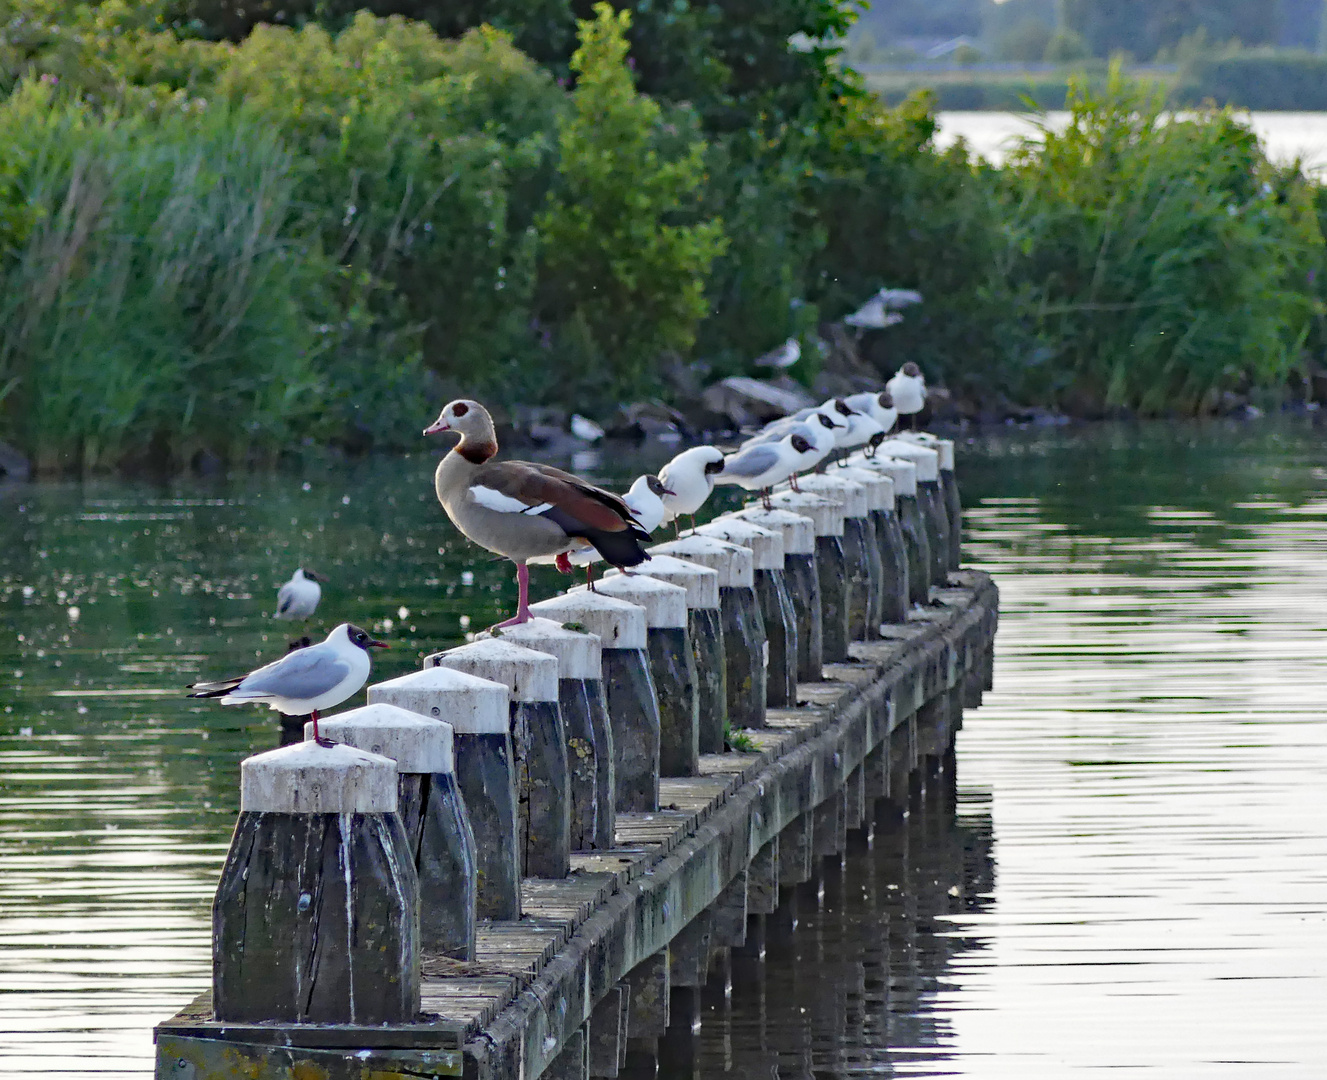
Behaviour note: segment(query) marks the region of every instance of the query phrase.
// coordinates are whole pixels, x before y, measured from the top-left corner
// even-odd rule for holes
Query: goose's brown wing
[[[527,513],[543,513],[546,508],[557,509],[559,517],[565,516],[591,529],[613,532],[626,530],[632,520],[629,508],[619,497],[596,487],[570,474],[549,466],[519,461],[487,463],[476,470],[470,487],[486,489],[524,504]]]

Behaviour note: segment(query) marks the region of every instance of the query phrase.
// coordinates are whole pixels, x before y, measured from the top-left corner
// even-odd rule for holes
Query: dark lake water
[[[1323,431],[1305,421],[1012,431],[979,438],[960,449],[970,563],[993,571],[1003,591],[995,687],[959,735],[957,790],[938,788],[899,830],[852,854],[800,900],[797,933],[773,926],[765,963],[736,963],[731,995],[709,988],[694,1038],[668,1048],[673,1073],[764,1078],[876,1076],[1047,1077],[1327,1077],[1327,480]],[[239,760],[278,741],[275,714],[183,699],[182,683],[245,668],[284,650],[289,628],[268,619],[277,586],[301,562],[331,577],[314,628],[349,618],[393,642],[375,661],[375,677],[390,677],[513,608],[510,570],[459,540],[434,503],[428,457],[156,486],[115,482],[0,487],[0,1072],[6,1075],[145,1076],[152,1070],[150,1029],[209,983],[208,907],[237,809]],[[615,459],[613,468],[583,460],[583,471],[622,476],[635,462]],[[539,596],[561,584],[553,571],[534,577]]]

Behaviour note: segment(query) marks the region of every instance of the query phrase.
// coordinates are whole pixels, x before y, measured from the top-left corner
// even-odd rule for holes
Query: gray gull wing
[[[266,697],[270,696],[301,700],[316,698],[337,686],[350,672],[350,665],[338,655],[334,646],[320,644],[291,652],[284,657],[249,674],[230,694],[237,697]]]

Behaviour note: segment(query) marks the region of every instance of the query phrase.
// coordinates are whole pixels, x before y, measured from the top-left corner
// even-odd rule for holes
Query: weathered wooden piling
[[[570,784],[566,742],[559,704],[559,672],[556,657],[499,638],[487,637],[425,658],[425,667],[446,667],[508,686],[510,730],[515,758],[519,830],[518,839],[522,877],[563,878],[570,872]]]
[[[872,472],[890,480],[891,494],[886,505],[875,518],[882,560],[888,585],[884,594],[883,621],[889,623],[904,622],[911,604],[908,550],[898,511],[898,484],[895,474],[907,471],[915,488],[915,466],[910,462],[877,454],[857,453],[849,459],[850,467]]]
[[[842,502],[809,492],[789,491],[775,491],[770,497],[774,507],[812,518],[816,536],[815,566],[820,604],[820,655],[799,655],[799,681],[818,681],[823,678],[822,669],[825,663],[840,662],[848,658],[848,577],[843,542],[845,517]]]
[[[957,571],[961,566],[962,506],[954,463],[954,444],[952,440],[940,438],[923,431],[902,436],[939,452],[939,481],[949,525],[949,568]]]
[[[398,812],[397,766],[391,759],[343,745],[327,748],[308,741],[247,758],[241,765],[241,811],[213,906],[213,1015],[221,1021],[341,1024],[380,1024],[413,1021],[420,1008],[419,884],[408,840]]]
[[[321,722],[321,732],[333,741],[395,760],[398,774],[398,810],[418,877],[420,945],[426,955],[443,955],[466,961],[474,959],[476,908],[476,852],[469,816],[455,776],[452,728],[448,723],[379,702],[340,713]],[[312,722],[305,729],[306,738],[312,739]]]
[[[766,633],[759,602],[754,589],[754,561],[750,550],[709,536],[693,535],[652,547],[649,552],[675,556],[718,571],[725,656],[729,724],[735,728],[760,728],[765,726],[766,699],[765,694],[767,654]]]
[[[771,696],[767,703],[774,707],[796,704],[796,682],[818,680],[823,664],[823,637],[818,573],[816,566],[816,529],[814,519],[807,515],[782,509],[765,509],[761,503],[751,503],[733,515],[766,529],[780,532],[783,539],[783,580],[795,627],[795,641],[790,638],[784,650],[785,671],[780,682],[780,688],[786,697],[782,703]],[[775,646],[771,643],[770,676],[766,686],[775,686]]]
[[[710,568],[668,555],[655,554],[633,571],[685,588],[688,613],[688,635],[695,659],[698,706],[698,747],[701,754],[719,753],[724,749],[723,734],[728,721],[727,680],[718,573]],[[605,579],[621,574],[616,570],[606,571]]]
[[[649,812],[658,809],[660,734],[660,713],[648,657],[645,612],[640,606],[597,592],[584,591],[562,595],[531,605],[531,613],[597,634],[601,640],[604,684],[614,747],[616,795],[615,809],[619,812]]]
[[[895,502],[892,478],[874,470],[858,468],[849,463],[846,467],[836,469],[834,475],[858,483],[863,487],[867,513],[870,525],[869,533],[871,569],[874,584],[872,616],[867,625],[866,641],[880,638],[881,622],[899,620],[886,618],[886,610],[895,611],[906,607],[906,585],[893,558],[885,559],[891,552],[889,532],[889,516],[893,513]]]
[[[686,588],[643,574],[618,575],[603,578],[596,586],[596,591],[640,606],[645,611],[647,650],[660,714],[659,768],[662,776],[694,776],[699,769],[699,692],[696,662],[689,635]]]
[[[912,605],[929,602],[932,565],[926,522],[918,497],[916,463],[909,459],[893,457],[878,451],[872,463],[872,467],[887,471],[894,481],[897,515],[908,564],[909,598]]]
[[[615,803],[615,766],[613,742],[603,680],[601,639],[585,630],[571,630],[550,619],[538,618],[500,630],[503,640],[554,656],[558,662],[558,696],[566,747],[569,784],[570,845],[573,852],[614,847]]]
[[[729,514],[719,517],[695,530],[698,535],[711,536],[750,549],[753,557],[754,584],[766,632],[766,706],[782,708],[796,701],[797,618],[788,589],[784,567],[785,561],[782,529],[768,529],[743,517]]]
[[[832,474],[815,474],[799,478],[800,489],[840,502],[844,512],[843,546],[848,580],[848,640],[865,640],[873,606],[878,607],[877,597],[882,587],[882,571],[878,556],[873,563],[871,555],[878,550],[873,526],[867,510],[865,493],[860,485],[838,476],[837,467]]]
[[[884,441],[878,451],[893,457],[901,457],[914,462],[917,468],[917,499],[926,531],[931,570],[930,584],[943,587],[948,581],[949,547],[949,525],[948,513],[939,485],[939,452],[908,439],[898,438]]]
[[[473,829],[476,852],[476,911],[479,919],[517,920],[520,916],[520,853],[515,760],[509,729],[509,691],[505,685],[445,667],[433,667],[367,687],[368,703],[388,703],[430,718],[446,720],[453,728],[456,775]]]

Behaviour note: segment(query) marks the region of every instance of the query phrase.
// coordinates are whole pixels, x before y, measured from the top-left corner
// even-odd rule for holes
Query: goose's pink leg
[[[532,615],[529,609],[528,595],[529,589],[529,572],[526,563],[517,563],[518,607],[517,614],[512,618],[497,624],[494,628],[498,628],[525,623],[531,619]]]

